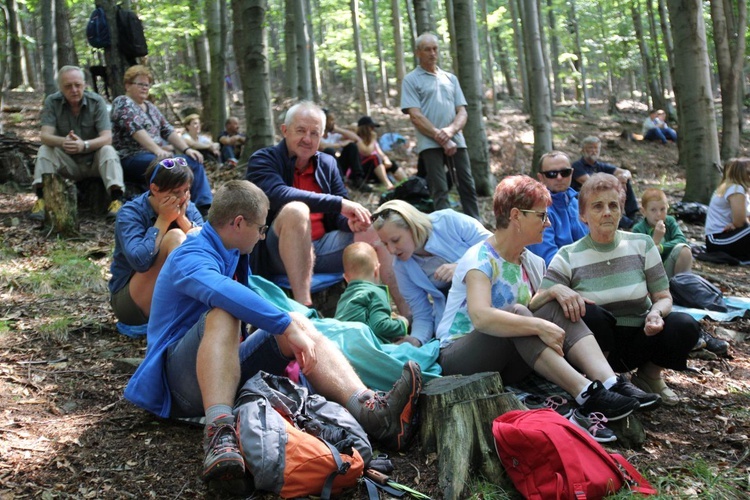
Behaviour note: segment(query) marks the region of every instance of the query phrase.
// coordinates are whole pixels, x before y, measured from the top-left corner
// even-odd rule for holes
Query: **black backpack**
[[[105,49],[111,47],[111,36],[104,9],[101,7],[96,7],[90,16],[86,30],[87,41],[92,47]]]
[[[132,11],[123,9],[118,4],[117,9],[117,23],[119,40],[118,42],[120,51],[128,61],[134,64],[137,57],[142,57],[148,55],[148,51],[147,44],[142,23],[136,14]]]
[[[418,176],[414,176],[397,185],[394,189],[385,193],[381,196],[380,205],[388,201],[396,199],[405,201],[411,204],[420,211],[427,213],[434,211],[434,204],[430,194],[429,188],[425,179]]]
[[[681,273],[676,275],[669,280],[669,284],[674,304],[685,307],[702,309],[723,312],[727,312],[728,308],[725,303],[722,292],[714,285],[698,275],[690,273]]]

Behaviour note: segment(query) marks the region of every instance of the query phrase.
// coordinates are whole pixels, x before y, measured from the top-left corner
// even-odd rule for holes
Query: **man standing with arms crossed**
[[[401,108],[404,113],[409,115],[416,129],[418,153],[427,170],[427,180],[436,210],[450,208],[448,197],[448,185],[445,170],[446,163],[454,175],[464,213],[481,221],[478,208],[476,191],[465,140],[461,132],[467,121],[466,101],[456,76],[441,69],[437,65],[439,53],[437,37],[429,32],[418,36],[416,54],[420,64],[405,77],[403,82]]]

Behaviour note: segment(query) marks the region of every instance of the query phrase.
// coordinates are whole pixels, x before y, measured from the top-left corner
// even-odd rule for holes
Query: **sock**
[[[356,418],[361,411],[362,407],[362,401],[368,399],[374,393],[369,389],[365,388],[356,392],[352,394],[348,400],[345,406],[348,411]],[[366,394],[368,397],[363,398]]]
[[[37,187],[35,191],[36,191],[36,195],[38,199],[43,199],[43,187],[39,186],[41,187]]]
[[[616,375],[615,375],[603,381],[603,386],[608,390],[612,388],[617,382],[617,380],[618,380]]]
[[[232,417],[232,407],[228,405],[217,404],[209,407],[206,412],[206,421],[207,425],[212,423],[221,418],[226,417]]]
[[[596,381],[595,381],[593,382],[592,382],[583,389],[575,398],[576,402],[580,405],[582,405],[586,402],[589,397],[589,395],[583,396],[585,395],[583,394],[588,392],[592,385],[596,383]]]

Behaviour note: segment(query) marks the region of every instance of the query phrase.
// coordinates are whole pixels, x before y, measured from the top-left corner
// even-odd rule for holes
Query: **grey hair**
[[[581,146],[583,149],[586,145],[591,144],[599,144],[602,142],[601,141],[598,137],[594,136],[588,136],[583,139]]]
[[[307,113],[316,116],[319,120],[321,124],[321,133],[325,126],[326,120],[326,116],[322,108],[310,101],[301,101],[290,108],[286,113],[284,123],[286,127],[290,127],[298,113]]]
[[[419,50],[421,47],[422,43],[428,39],[433,39],[436,43],[440,43],[438,37],[434,34],[430,32],[425,32],[418,36],[416,40],[415,41],[415,45]]]
[[[61,79],[62,75],[68,72],[73,71],[77,71],[80,73],[83,80],[86,81],[86,75],[84,71],[80,67],[72,65],[65,65],[59,69],[56,79],[57,84],[60,89]]]

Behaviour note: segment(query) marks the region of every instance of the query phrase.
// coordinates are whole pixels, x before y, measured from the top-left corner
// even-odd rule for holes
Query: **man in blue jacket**
[[[350,199],[334,157],[317,151],[326,121],[324,111],[312,102],[304,101],[290,107],[281,128],[284,139],[276,145],[256,151],[248,162],[246,178],[264,191],[270,200],[268,223],[270,227],[264,248],[258,248],[255,263],[263,262],[262,271],[270,275],[285,274],[288,278],[294,299],[306,306],[312,306],[310,287],[313,273],[343,273],[342,256],[344,248],[356,240],[374,243],[378,241],[376,233],[370,229],[371,223],[369,210]],[[400,298],[392,269],[391,259],[383,247],[376,245],[382,268],[381,275],[383,283],[389,286],[392,296],[399,306]]]
[[[162,418],[206,416],[202,478],[206,481],[233,485],[246,474],[231,410],[241,384],[261,370],[281,376],[289,362],[296,359],[307,378],[321,395],[346,406],[370,436],[393,450],[405,446],[412,432],[411,421],[421,386],[420,366],[412,361],[407,363],[400,378],[389,393],[377,393],[365,387],[339,350],[319,333],[304,315],[282,311],[258,294],[249,284],[248,255],[258,241],[264,238],[268,227],[265,223],[269,205],[268,198],[258,187],[244,180],[227,181],[217,192],[206,223],[199,233],[170,254],[157,280],[154,292],[148,326],[146,356],[125,389],[125,398]],[[247,337],[245,325],[250,325],[259,329]]]
[[[543,155],[540,160],[538,180],[546,186],[552,195],[552,205],[547,208],[550,225],[544,231],[542,242],[528,247],[531,252],[543,258],[548,266],[557,252],[562,246],[570,244],[589,233],[588,228],[579,218],[578,192],[571,188],[571,183],[573,172],[569,157],[562,151],[552,151]]]

